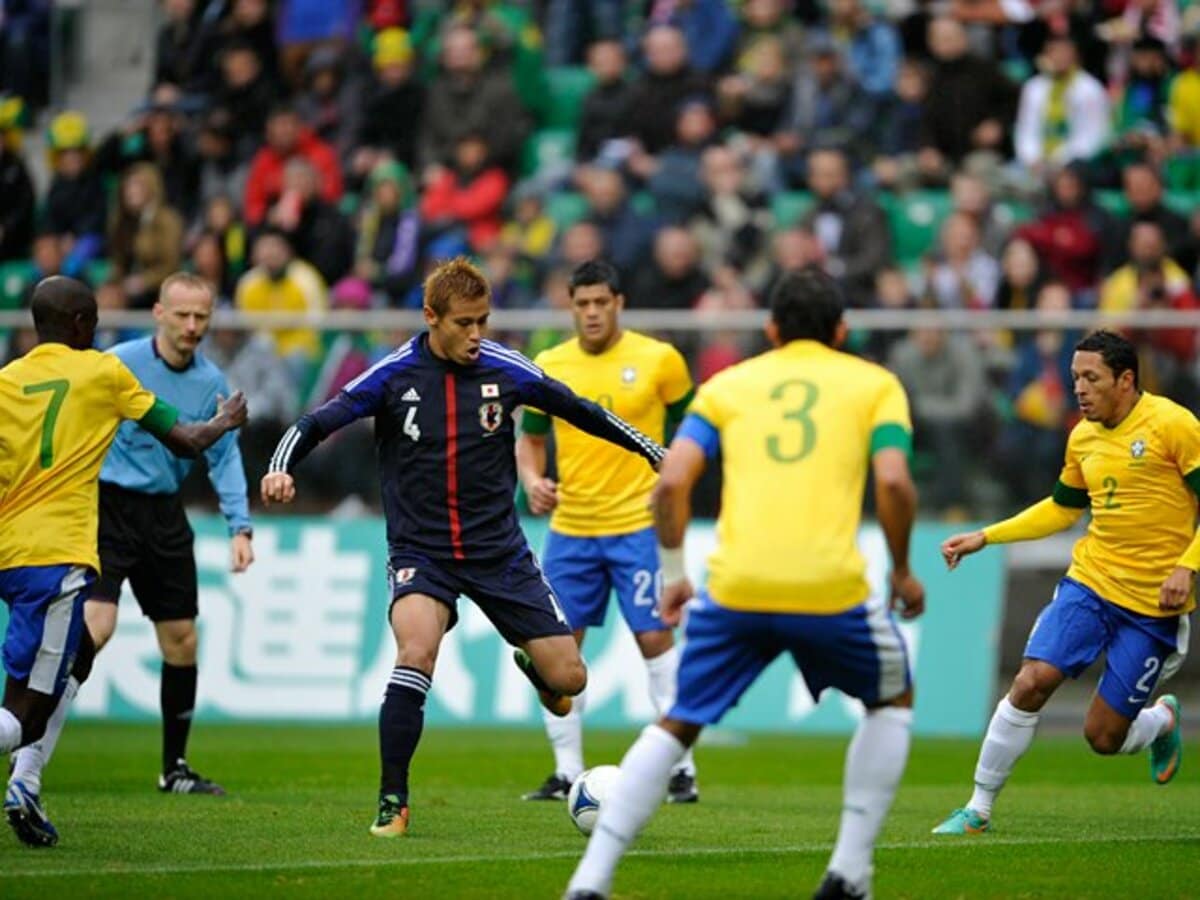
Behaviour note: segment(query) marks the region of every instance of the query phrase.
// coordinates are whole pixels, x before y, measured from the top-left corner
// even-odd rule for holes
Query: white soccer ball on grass
[[[615,765],[602,765],[586,770],[575,779],[569,791],[567,799],[567,808],[571,819],[580,832],[585,835],[590,835],[594,829],[601,806],[619,775],[620,769]]]

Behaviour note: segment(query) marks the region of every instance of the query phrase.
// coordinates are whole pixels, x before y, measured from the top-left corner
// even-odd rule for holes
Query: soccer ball
[[[584,771],[573,783],[567,796],[567,809],[571,819],[580,832],[585,836],[591,834],[596,823],[601,806],[619,775],[620,767],[613,765],[600,765]]]

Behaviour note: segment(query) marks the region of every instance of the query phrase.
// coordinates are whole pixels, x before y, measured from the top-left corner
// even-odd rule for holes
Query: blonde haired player
[[[1051,496],[1007,520],[978,531],[952,536],[941,546],[948,568],[989,544],[1039,539],[1072,526],[1087,509],[1092,513],[1088,532],[1074,546],[1072,564],[1031,631],[1021,668],[989,724],[975,772],[975,789],[969,801],[933,830],[935,834],[980,834],[989,831],[993,804],[1017,762],[1032,744],[1041,709],[1066,677],[1075,678],[1104,652],[1106,668],[1087,712],[1084,731],[1091,748],[1099,754],[1138,753],[1149,748],[1152,779],[1163,785],[1179,771],[1182,749],[1177,698],[1168,694],[1144,709],[1158,685],[1178,669],[1187,651],[1190,612],[1195,608],[1194,579],[1200,564],[1200,533],[1196,532],[1197,496],[1200,491],[1200,423],[1192,413],[1169,400],[1139,390],[1137,348],[1118,334],[1099,330],[1077,344],[1071,366],[1075,392],[1083,417],[1069,435],[1064,466]]]
[[[619,606],[646,663],[652,701],[659,715],[669,709],[674,698],[678,653],[671,628],[657,616],[661,574],[649,498],[657,478],[639,460],[559,419],[553,424],[557,481],[548,477],[547,437],[552,420],[538,411],[526,409],[517,450],[521,479],[535,514],[553,513],[542,559],[544,570],[581,645],[587,628],[603,625],[610,595],[615,591]],[[669,344],[621,327],[618,316],[625,305],[617,271],[605,261],[585,262],[574,270],[568,285],[577,336],[539,354],[534,362],[575,391],[601,404],[643,432],[661,441],[671,423],[680,421],[695,391],[683,356]],[[524,800],[564,800],[574,779],[584,770],[581,715],[585,694],[575,697],[571,713],[561,718],[546,710],[543,716],[555,757],[555,771]],[[690,750],[672,775],[668,797],[673,803],[698,801],[694,764]]]

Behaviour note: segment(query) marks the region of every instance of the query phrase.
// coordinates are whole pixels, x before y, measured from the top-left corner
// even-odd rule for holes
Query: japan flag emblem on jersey
[[[480,423],[485,432],[492,433],[497,431],[503,422],[503,407],[501,403],[497,402],[489,402],[481,405],[479,409],[479,415]]]

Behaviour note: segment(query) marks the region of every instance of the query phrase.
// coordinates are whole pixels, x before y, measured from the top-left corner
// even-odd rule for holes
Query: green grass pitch
[[[433,729],[426,733],[415,763],[412,832],[406,839],[385,842],[369,837],[376,774],[374,729],[199,725],[193,738],[192,763],[230,789],[229,798],[163,796],[153,790],[159,734],[154,726],[71,723],[46,781],[45,800],[63,838],[56,850],[28,851],[8,833],[0,835],[0,898],[151,897],[557,898],[584,846],[561,804],[523,803],[518,796],[539,783],[551,766],[541,735],[528,731]],[[1145,757],[1098,758],[1076,736],[1039,738],[998,805],[996,830],[985,838],[934,840],[928,830],[967,796],[976,743],[919,739],[875,860],[878,898],[1194,898],[1200,896],[1200,746],[1192,743],[1179,776],[1166,788],[1150,783]],[[843,739],[752,735],[700,747],[702,801],[696,807],[663,807],[617,874],[617,898],[806,898],[818,882],[837,830]],[[589,763],[617,762],[633,735],[587,734]]]

